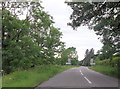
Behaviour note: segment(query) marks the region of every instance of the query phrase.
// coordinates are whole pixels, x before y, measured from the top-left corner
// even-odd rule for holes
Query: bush
[[[102,61],[103,63],[103,65],[109,65],[110,63],[110,59],[106,59]]]
[[[116,67],[112,67],[108,65],[98,65],[89,67],[91,69],[95,70],[95,71],[103,73],[103,74],[113,76],[118,78],[120,74],[117,73],[119,73],[117,68]]]
[[[109,65],[110,63],[110,59],[106,59],[101,61],[99,60],[98,60],[94,62],[98,65]]]
[[[113,65],[119,67],[120,65],[120,57],[114,57],[112,61]]]

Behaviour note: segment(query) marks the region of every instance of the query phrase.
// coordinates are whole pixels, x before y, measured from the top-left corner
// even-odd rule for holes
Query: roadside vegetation
[[[108,65],[107,66],[103,65],[97,65],[89,67],[91,69],[97,71],[95,72],[100,72],[106,75],[112,76],[118,78],[118,69],[116,67],[112,67]],[[119,74],[119,76],[120,76],[120,75]]]
[[[62,32],[60,32],[60,28],[57,28],[53,26],[54,24],[53,17],[46,12],[45,12],[43,7],[41,6],[41,2],[34,2],[30,1],[32,2],[19,2],[21,3],[13,2],[4,2],[0,3],[2,6],[2,52],[2,64],[3,74],[9,74],[18,70],[25,70],[41,65],[64,65],[68,62],[68,58],[70,58],[72,61],[72,65],[77,65],[76,62],[77,60],[78,62],[78,57],[77,52],[75,47],[73,47],[65,48],[65,43],[60,40],[62,37]],[[26,13],[23,12],[27,11],[26,12]],[[24,19],[23,17],[24,15]]]
[[[95,60],[96,65],[94,66],[88,67],[91,69],[96,70],[94,71],[100,72],[107,75],[113,76],[119,78],[120,78],[120,71],[119,73],[120,67],[120,53],[118,53],[114,55],[113,56],[112,60],[109,59],[99,60],[100,58],[99,57],[101,56],[96,57]]]
[[[54,24],[53,17],[46,12],[45,12],[43,6],[42,8],[41,3],[40,1],[36,2],[11,2],[5,1],[7,2],[2,2],[0,3],[2,7],[0,9],[0,13],[2,13],[2,19],[1,16],[2,22],[2,64],[3,84],[4,87],[11,86],[21,87],[22,86],[31,86],[31,87],[35,86],[41,82],[42,82],[53,76],[57,73],[67,69],[71,67],[67,66],[62,66],[65,65],[68,61],[68,59],[71,59],[71,64],[73,65],[77,65],[81,64],[82,65],[89,66],[91,58],[93,58],[95,63],[96,63],[96,66],[90,67],[93,69],[102,73],[115,76],[120,76],[119,71],[117,74],[117,69],[120,70],[120,32],[119,28],[120,28],[119,2],[91,2],[93,3],[75,2],[76,3],[71,2],[67,3],[73,10],[73,12],[70,18],[73,22],[67,24],[71,26],[75,29],[81,25],[85,25],[89,27],[90,29],[94,30],[103,44],[103,47],[99,50],[98,51],[96,56],[94,53],[94,49],[86,50],[85,57],[81,63],[78,62],[78,55],[75,47],[71,47],[67,48],[65,46],[65,42],[61,41],[62,36],[62,32],[60,32],[60,28],[54,27]],[[54,65],[59,65],[57,66]]]
[[[41,3],[40,1],[36,2],[31,2],[33,1],[27,2],[14,2],[10,1],[2,2],[0,4],[1,8],[0,9],[0,13],[2,14],[2,18],[0,18],[2,21],[2,67],[3,83],[3,87],[33,87],[42,82],[55,75],[56,74],[69,68],[71,68],[71,66],[64,66],[68,61],[68,59],[71,59],[72,65],[78,65],[78,57],[77,52],[75,47],[70,47],[66,48],[65,46],[65,42],[61,41],[62,36],[62,32],[60,32],[60,28],[54,27],[54,24],[53,17],[46,12],[45,12],[43,6],[42,8]],[[59,66],[54,66],[57,65]]]
[[[68,6],[70,6],[73,11],[70,17],[71,22],[70,22],[67,24],[73,28],[73,29],[77,29],[77,27],[82,26],[88,26],[88,28],[94,31],[95,31],[96,35],[98,35],[100,40],[103,45],[101,49],[97,51],[97,54],[94,53],[94,49],[93,48],[89,50],[88,48],[85,53],[85,58],[81,61],[81,65],[90,66],[91,64],[89,63],[93,60],[90,59],[93,59],[96,64],[95,66],[90,67],[90,68],[95,70],[99,72],[101,72],[105,74],[115,76],[120,78],[120,72],[119,74],[120,66],[120,20],[119,22],[120,18],[119,12],[120,14],[119,6],[120,2],[105,2],[107,1],[101,2],[75,2],[74,1],[72,2],[66,2]]]
[[[73,67],[76,67],[74,66],[67,66],[51,65],[43,65],[39,66],[36,66],[38,67],[27,69],[29,70],[17,71],[12,73],[8,75],[3,76],[2,79],[3,83],[2,85],[3,89],[8,89],[5,87],[9,87],[7,88],[10,89],[11,86],[11,89],[14,87],[14,89],[18,89],[19,88],[24,89],[24,88],[26,89],[28,86],[28,89],[31,88],[31,89],[36,86],[45,81],[46,80],[47,80],[52,77],[58,73]]]

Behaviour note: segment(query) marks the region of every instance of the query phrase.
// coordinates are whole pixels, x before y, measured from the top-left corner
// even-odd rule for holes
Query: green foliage
[[[79,61],[77,59],[73,59],[72,61],[71,59],[71,64],[74,65],[79,65]]]
[[[120,17],[119,12],[120,14],[119,8],[118,10],[120,2],[91,2],[93,3],[85,2],[69,2],[67,3],[73,10],[73,11],[70,17],[71,21],[72,19],[71,23],[68,23],[69,25],[73,27],[73,29],[75,29],[80,26],[82,25],[86,25],[91,29],[95,31],[97,35],[99,35],[101,39],[101,41],[103,44],[103,46],[101,50],[102,54],[101,55],[101,59],[106,59],[110,58],[112,61],[112,54],[113,54],[120,51],[120,44],[119,46],[120,42],[120,20],[119,22]]]
[[[113,55],[112,60],[110,58],[108,59],[101,60],[101,55],[98,55],[95,59],[95,63],[99,65],[99,64],[102,65],[108,65],[115,66],[119,66],[120,61],[118,60],[120,60],[120,56],[119,53],[115,53],[117,54]]]
[[[119,78],[120,78],[119,70],[115,67],[112,67],[108,65],[98,65],[89,67],[91,69],[96,70],[94,71],[100,72],[107,75],[113,76]]]
[[[120,62],[120,57],[119,53],[115,53],[117,54],[113,55],[112,60],[110,58],[108,59],[101,60],[101,55],[98,55],[95,59],[95,63],[98,65],[109,65],[110,66],[119,68],[120,64],[119,66]]]
[[[97,56],[95,60],[96,66],[90,67],[90,68],[99,72],[101,72],[108,75],[119,77],[120,75],[119,71],[120,69],[120,57],[119,53],[114,54],[116,55],[113,55],[112,61],[111,59],[108,59],[100,60],[100,56]]]
[[[94,58],[94,49],[92,47],[92,50],[91,48],[89,52],[88,48],[85,53],[85,58],[83,60],[84,63],[82,64],[88,66],[90,65],[90,62],[91,58]]]
[[[120,57],[114,57],[112,61],[113,65],[117,67],[120,67]]]
[[[110,63],[110,59],[104,59],[103,61],[99,61],[99,64],[104,65],[109,65]]]
[[[8,74],[9,73],[13,72],[19,69],[23,69],[25,70],[29,68],[34,67],[38,65],[54,64],[58,61],[59,61],[56,57],[55,59],[56,54],[60,54],[64,48],[64,42],[61,42],[60,37],[61,39],[62,34],[59,28],[55,28],[53,25],[54,22],[51,16],[43,10],[43,8],[39,2],[29,2],[31,3],[24,2],[18,3],[10,2],[8,3],[6,2],[1,3],[2,5],[2,53],[3,59],[2,63],[4,72]],[[20,19],[19,19],[21,14],[27,15],[26,16],[26,18],[22,20]],[[24,10],[27,9],[27,14],[24,13]]]
[[[67,63],[69,58],[70,59],[71,59],[72,66],[73,65],[77,65],[78,63],[78,55],[76,49],[77,48],[71,47],[70,47],[66,49],[62,52],[61,57],[61,64],[63,65]]]
[[[73,67],[74,66],[61,66],[55,65],[57,66],[49,65],[45,66],[47,65],[40,65],[42,66],[37,66],[34,68],[32,68],[28,70],[14,72],[10,74],[6,75],[2,77],[2,80],[3,84],[2,82],[3,89],[5,88],[3,87],[16,87],[16,89],[18,89],[18,87],[24,87],[22,88],[26,87],[30,87],[32,88],[46,80],[47,80],[51,77],[52,77],[58,73]]]

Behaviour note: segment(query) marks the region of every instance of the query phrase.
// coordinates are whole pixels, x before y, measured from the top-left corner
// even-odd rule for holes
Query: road
[[[52,78],[51,77],[48,81],[44,82],[36,87],[35,89],[119,89],[118,87],[119,83],[118,85],[118,79],[108,76],[102,74],[94,71],[90,69],[87,68],[89,67],[85,67],[81,66],[82,67],[78,67],[70,69],[58,74]]]

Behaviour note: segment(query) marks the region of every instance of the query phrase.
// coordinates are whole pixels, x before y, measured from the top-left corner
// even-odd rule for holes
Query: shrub
[[[119,67],[120,65],[120,57],[114,57],[112,61],[113,65]]]

